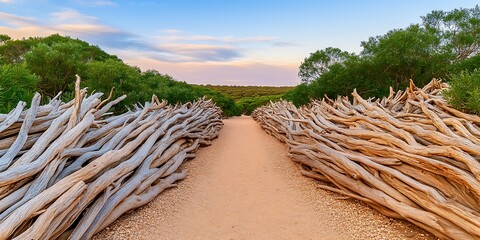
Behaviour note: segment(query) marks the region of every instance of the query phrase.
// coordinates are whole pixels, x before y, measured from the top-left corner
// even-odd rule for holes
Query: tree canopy
[[[451,11],[433,11],[425,16],[422,17],[424,28],[441,40],[441,50],[445,51],[453,56],[453,61],[461,61],[478,54],[480,50],[480,8],[477,4],[475,7],[470,9],[466,8],[455,9]]]
[[[413,24],[405,28],[392,30],[383,35],[372,37],[365,41],[361,42],[362,50],[359,54],[350,54],[337,48],[331,47],[315,51],[300,64],[299,73],[303,83],[297,87],[285,96],[297,104],[304,104],[315,98],[321,98],[325,95],[332,98],[342,94],[348,96],[355,89],[365,97],[379,97],[388,93],[389,85],[397,89],[403,89],[408,86],[410,78],[421,87],[433,78],[448,80],[454,75],[462,71],[472,71],[480,66],[480,9],[478,5],[470,9],[461,8],[450,11],[433,11],[422,18],[422,24]]]
[[[317,79],[324,73],[330,70],[330,67],[335,64],[341,64],[351,56],[354,55],[340,49],[330,47],[328,48],[311,53],[309,57],[304,59],[302,63],[298,74],[301,79],[303,83],[309,83]]]

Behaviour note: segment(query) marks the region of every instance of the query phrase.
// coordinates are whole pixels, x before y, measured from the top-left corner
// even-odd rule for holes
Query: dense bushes
[[[404,29],[395,29],[381,36],[373,37],[361,43],[363,50],[358,54],[350,54],[334,48],[328,48],[314,52],[304,60],[300,67],[299,75],[302,79],[303,84],[286,94],[286,98],[301,106],[313,99],[321,98],[325,95],[331,98],[341,95],[348,96],[355,88],[363,97],[381,97],[388,93],[389,86],[393,86],[396,90],[406,88],[411,78],[419,86],[423,86],[433,78],[446,80],[461,71],[472,71],[480,66],[480,9],[478,5],[471,9],[457,9],[450,11],[433,11],[422,18],[422,23],[412,25]]]
[[[283,98],[283,97],[282,93],[278,95],[270,95],[254,97],[246,97],[241,99],[237,101],[237,104],[240,105],[243,111],[242,113],[248,115],[250,115],[255,109],[259,107],[267,104],[271,101],[277,101]]]
[[[458,109],[465,110],[476,114],[480,114],[480,70],[474,70],[472,73],[465,71],[452,77],[450,81],[451,87],[446,93],[446,97],[452,105],[454,107]]]
[[[203,85],[210,89],[225,93],[232,97],[235,101],[248,97],[258,97],[263,96],[280,95],[285,93],[295,88],[293,87],[285,86],[281,87],[263,86],[238,86],[216,85]]]
[[[224,111],[224,115],[227,116],[238,116],[242,114],[242,108],[235,101],[230,95],[201,86],[193,86],[193,87],[196,91],[200,93],[201,96],[206,96],[209,98],[214,99],[217,105]]]
[[[4,64],[0,66],[0,112],[6,113],[14,108],[19,101],[24,101],[28,102],[33,96],[36,90],[39,79],[35,76],[30,73],[23,65]]]
[[[205,85],[205,87],[213,90],[218,91],[232,97],[235,101],[237,113],[240,113],[250,115],[253,110],[272,101],[276,101],[282,98],[285,93],[295,88],[293,87],[281,87],[259,86],[230,86],[220,85],[222,86],[214,85]]]
[[[35,91],[39,92],[48,97],[52,97],[60,91],[64,92],[63,97],[65,101],[73,97],[72,91],[74,86],[75,74],[79,74],[82,78],[82,87],[88,87],[89,91],[97,91],[108,93],[113,86],[115,88],[113,97],[118,97],[125,94],[129,96],[116,107],[115,111],[122,111],[136,103],[142,103],[150,100],[153,94],[172,103],[182,103],[195,100],[203,96],[213,99],[222,110],[226,116],[240,115],[242,111],[232,98],[226,94],[200,86],[195,86],[182,82],[177,81],[171,77],[153,70],[143,72],[138,68],[127,65],[115,56],[107,53],[97,47],[80,40],[61,36],[56,34],[45,38],[31,38],[19,40],[13,40],[5,35],[0,35],[0,112],[8,112],[20,100],[29,102]]]

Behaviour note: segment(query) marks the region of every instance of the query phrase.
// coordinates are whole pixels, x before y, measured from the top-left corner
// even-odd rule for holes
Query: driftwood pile
[[[480,239],[480,117],[463,113],[448,106],[440,92],[448,86],[440,81],[434,80],[420,90],[412,84],[406,91],[391,92],[389,96],[381,99],[364,99],[353,91],[353,102],[344,96],[333,100],[325,98],[321,101],[314,101],[308,106],[297,108],[287,101],[277,102],[258,109],[252,114],[267,132],[288,144],[291,158],[298,163],[303,174],[318,180],[321,188],[336,192],[362,201],[389,217],[408,220],[443,239]]]
[[[17,107],[8,114],[0,115],[0,239],[88,239],[111,223],[124,213],[147,203],[165,189],[174,186],[175,182],[185,177],[186,171],[176,171],[186,159],[195,157],[194,153],[200,145],[209,145],[211,140],[217,136],[222,126],[220,109],[209,100],[202,99],[193,103],[171,106],[153,96],[152,101],[120,115],[113,115],[108,112],[111,107],[121,101],[125,96],[113,101],[101,100],[102,93],[97,93],[87,96],[85,90],[80,90],[80,83],[77,79],[75,99],[65,104],[55,98],[47,105],[40,105],[40,95],[35,95],[29,109],[25,110],[25,102],[20,102]]]

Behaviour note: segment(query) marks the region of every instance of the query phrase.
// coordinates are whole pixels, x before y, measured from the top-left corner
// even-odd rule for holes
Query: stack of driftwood
[[[306,107],[297,108],[288,102],[277,102],[256,110],[253,115],[266,131],[288,144],[291,158],[298,163],[303,174],[318,180],[321,187],[362,201],[386,215],[394,218],[405,219],[429,231],[442,239],[480,239],[480,117],[464,113],[449,107],[441,92],[449,86],[439,81],[434,80],[421,89],[412,85],[405,91],[391,92],[389,96],[381,99],[364,99],[353,91],[353,102],[344,96],[333,100],[325,98],[321,101],[314,101]]]
[[[0,239],[87,239],[100,230],[104,228],[124,213],[147,203],[165,189],[174,186],[175,182],[185,177],[186,171],[176,171],[186,159],[195,157],[195,150],[202,145],[209,145],[211,140],[217,136],[222,126],[220,109],[209,100],[202,99],[193,103],[171,106],[153,96],[152,101],[120,115],[113,115],[108,112],[111,107],[126,97],[124,96],[112,101],[99,99],[103,93],[97,93],[87,96],[85,90],[80,90],[80,83],[78,78],[76,85],[75,99],[67,103],[63,103],[55,98],[45,105],[40,105],[40,95],[35,95],[29,109],[24,110],[26,104],[22,102],[8,114],[0,116]]]

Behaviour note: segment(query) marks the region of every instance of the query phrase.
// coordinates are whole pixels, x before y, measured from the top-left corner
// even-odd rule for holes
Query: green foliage
[[[305,83],[300,83],[302,84],[298,85],[293,89],[286,93],[285,92],[284,98],[287,100],[291,101],[297,106],[305,105],[306,104],[310,102],[311,100],[316,98],[315,96],[314,98],[314,93],[318,90],[316,86],[317,86],[316,82],[313,83],[309,85]]]
[[[42,94],[45,94],[49,96],[54,96],[61,91],[66,91],[68,86],[75,78],[75,74],[80,73],[85,66],[85,62],[82,59],[78,49],[79,45],[75,43],[58,43],[51,46],[44,44],[40,44],[34,47],[28,52],[25,55],[25,62],[28,69],[40,78],[39,88]]]
[[[164,99],[173,104],[193,101],[204,96],[213,100],[223,111],[225,116],[233,116],[238,115],[242,112],[235,103],[233,99],[227,95],[201,86],[195,86],[182,82],[177,81],[168,75],[162,74],[154,70],[149,70],[142,73],[139,69],[114,60],[108,60],[103,62],[95,61],[87,64],[84,83],[89,89],[106,93],[113,87],[115,87],[114,93],[114,97],[118,97],[125,94],[128,96],[122,103],[124,107],[115,109],[118,111],[122,111],[126,108],[136,103],[142,103],[149,100],[153,94],[157,95],[160,99]]]
[[[239,100],[237,102],[243,110],[243,114],[250,115],[255,109],[259,107],[267,104],[271,101],[279,101],[284,96],[280,94],[281,95],[272,95],[253,97],[246,97]]]
[[[243,98],[250,97],[256,97],[272,95],[280,95],[285,93],[295,88],[286,86],[282,87],[264,86],[236,86],[214,85],[205,85],[205,87],[224,93],[231,96],[235,101],[237,101]]]
[[[326,72],[318,79],[308,84],[306,82],[299,85],[293,90],[285,94],[285,99],[291,101],[298,106],[306,104],[313,99],[319,99],[325,96],[332,98],[339,96],[337,95],[349,96],[351,92],[355,89],[363,96],[382,96],[388,93],[388,86],[392,86],[394,82],[381,74],[377,74],[379,72],[379,67],[370,59],[353,56],[342,63],[334,64],[330,67],[330,70]]]
[[[4,58],[6,63],[10,63],[10,64],[23,62],[25,58],[25,54],[37,45],[42,44],[52,47],[52,45],[63,43],[67,43],[76,44],[78,48],[76,49],[78,53],[82,55],[84,61],[94,61],[92,60],[103,61],[109,59],[118,59],[116,56],[108,54],[102,50],[97,46],[93,46],[84,41],[78,39],[74,39],[65,36],[61,36],[57,34],[54,34],[44,38],[38,37],[32,37],[24,39],[18,40],[12,40],[9,36],[5,35],[0,35],[0,55]]]
[[[12,65],[9,64],[5,65],[0,65],[0,112],[8,112],[16,106],[19,101],[24,101],[29,103],[34,94],[36,90],[39,79],[34,75],[33,75],[22,65]]]
[[[449,54],[453,55],[455,61],[461,61],[479,53],[480,49],[480,8],[477,4],[474,8],[468,9],[465,8],[455,9],[451,11],[433,11],[422,18],[425,28],[443,41],[441,41],[442,50]]]
[[[32,42],[25,40],[7,40],[0,45],[0,54],[4,60],[5,63],[13,64],[22,62],[24,58],[24,54],[33,46]]]
[[[372,37],[360,44],[364,48],[359,55],[352,55],[335,48],[328,48],[312,53],[301,65],[299,71],[303,83],[285,95],[286,99],[300,105],[307,103],[312,99],[317,99],[326,96],[333,98],[339,95],[349,96],[355,88],[363,97],[380,97],[386,95],[391,85],[396,89],[403,89],[407,87],[410,79],[414,80],[417,86],[423,86],[433,78],[448,80],[450,76],[454,75],[460,71],[470,71],[480,67],[480,9],[478,5],[471,9],[456,9],[448,12],[442,11],[434,11],[424,17],[421,25],[411,25],[404,29],[398,29],[392,30],[383,35]],[[340,57],[334,58],[327,58],[332,55]],[[312,61],[319,64],[313,65]]]
[[[370,59],[375,65],[375,73],[372,77],[387,79],[393,82],[396,88],[403,87],[408,84],[409,79],[414,79],[418,85],[423,85],[429,82],[433,78],[442,78],[446,76],[446,69],[450,62],[449,56],[439,51],[440,39],[436,36],[419,25],[411,25],[405,29],[393,30],[382,36],[378,36],[375,38],[371,38],[366,42],[362,42],[363,50],[362,54],[363,58]]]
[[[249,115],[255,109],[272,101],[277,101],[281,99],[285,93],[289,91],[294,89],[294,87],[283,87],[261,86],[226,86],[210,85],[202,86],[219,92],[235,101],[230,101],[230,99],[227,99],[226,104],[227,105],[226,109],[234,109],[232,112],[228,112],[227,116],[233,116],[243,114]]]
[[[3,34],[0,34],[0,45],[2,45],[6,43],[7,41],[11,40],[11,37],[7,35]]]
[[[450,81],[451,87],[445,94],[448,100],[453,107],[471,112],[473,113],[480,114],[480,70],[475,70],[471,72],[464,71],[458,74],[453,76]]]
[[[300,66],[298,74],[302,81],[302,83],[309,83],[317,79],[324,73],[329,71],[331,66],[337,64],[341,64],[346,60],[354,54],[352,54],[340,49],[330,47],[323,50],[318,50],[313,53],[311,53],[309,57],[304,59]]]
[[[449,71],[451,73],[458,73],[464,71],[471,72],[475,70],[476,68],[480,68],[480,55],[477,55],[473,56],[464,60],[456,62],[450,66]]]
[[[98,92],[109,93],[112,87],[115,87],[113,98],[116,98],[127,93],[128,98],[123,101],[123,104],[130,106],[142,100],[144,101],[149,99],[142,99],[142,96],[148,94],[144,92],[145,87],[139,84],[141,77],[141,73],[139,69],[127,65],[120,61],[109,59],[105,61],[94,61],[90,62],[85,65],[83,74],[81,74],[83,80],[81,85],[88,88],[89,90]],[[70,87],[73,87],[73,82],[70,81]]]
[[[52,35],[45,38],[31,38],[24,40],[8,41],[4,50],[8,53],[10,48],[14,48],[14,46],[23,46],[29,50],[25,52],[21,51],[13,53],[18,54],[9,58],[18,59],[12,62],[18,62],[20,58],[25,61],[28,69],[40,78],[39,89],[41,93],[52,97],[60,91],[67,91],[72,90],[69,86],[75,78],[75,74],[83,74],[86,70],[88,74],[93,69],[86,66],[95,60],[96,62],[109,61],[108,63],[119,62],[122,64],[116,56],[110,55],[95,46],[92,46],[83,41],[57,35]],[[106,79],[111,76],[105,76]],[[107,73],[111,74],[112,70]],[[102,70],[107,70],[103,67]],[[2,51],[0,46],[0,53]],[[7,59],[7,62],[11,61]]]
[[[206,96],[209,98],[213,99],[217,105],[218,106],[223,110],[223,114],[226,116],[237,116],[242,114],[242,107],[229,95],[222,92],[218,91],[202,86],[193,86],[194,89],[199,92],[202,96]]]

